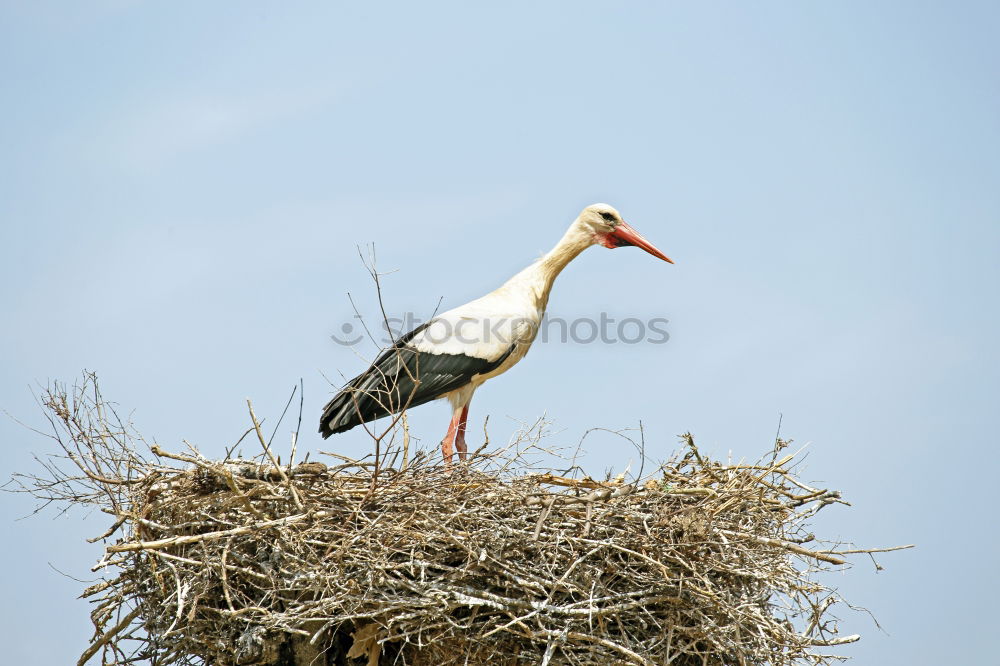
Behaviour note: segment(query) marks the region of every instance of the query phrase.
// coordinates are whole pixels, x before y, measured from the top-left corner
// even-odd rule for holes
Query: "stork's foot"
[[[467,446],[463,437],[457,437],[453,440],[446,438],[441,443],[442,456],[446,467],[451,465],[453,461],[453,453],[457,450],[459,462],[465,462],[467,458]]]
[[[455,410],[445,437],[441,442],[442,454],[446,467],[451,465],[454,449],[457,449],[460,461],[466,461],[467,449],[465,438],[466,422],[468,410],[468,404],[462,408]]]
[[[441,448],[444,462],[446,466],[450,466],[453,456],[453,449],[452,438],[447,437],[441,441]]]

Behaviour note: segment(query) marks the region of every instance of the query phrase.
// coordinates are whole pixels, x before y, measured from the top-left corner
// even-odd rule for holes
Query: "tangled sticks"
[[[69,395],[57,386],[43,397],[72,473],[50,459],[45,476],[19,477],[24,489],[47,501],[96,504],[113,517],[104,558],[94,567],[107,577],[83,593],[94,601],[95,636],[79,663],[100,657],[101,663],[322,665],[335,664],[825,664],[839,658],[829,648],[859,639],[838,634],[828,612],[837,595],[816,580],[815,571],[844,564],[849,551],[818,543],[806,529],[807,520],[822,507],[842,501],[836,492],[811,488],[795,478],[781,440],[767,459],[757,464],[724,464],[704,458],[686,434],[682,453],[643,479],[598,481],[526,472],[514,448],[448,469],[419,454],[402,464],[397,448],[384,460],[279,465],[260,436],[266,454],[255,460],[210,461],[197,454],[171,454],[152,444],[150,460],[138,452],[143,440],[104,403],[92,382]]]

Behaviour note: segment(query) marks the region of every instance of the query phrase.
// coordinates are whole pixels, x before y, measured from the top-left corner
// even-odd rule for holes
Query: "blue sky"
[[[363,369],[361,358],[327,337],[353,316],[347,292],[372,316],[376,303],[356,246],[375,242],[389,311],[423,313],[463,303],[490,290],[553,245],[582,206],[605,200],[677,263],[671,267],[636,250],[588,250],[565,271],[554,288],[549,312],[559,317],[666,317],[671,340],[663,345],[539,344],[515,370],[480,389],[472,406],[473,434],[489,413],[491,439],[504,442],[520,425],[544,414],[553,421],[553,444],[574,444],[589,427],[624,428],[643,423],[655,454],[666,456],[688,429],[713,455],[753,458],[765,451],[783,414],[782,432],[808,447],[806,477],[842,490],[854,507],[829,509],[816,530],[868,545],[919,544],[917,549],[879,558],[885,572],[864,561],[831,579],[849,600],[874,612],[884,632],[864,614],[841,609],[842,629],[865,637],[846,651],[857,665],[983,663],[993,654],[998,536],[989,527],[995,481],[975,470],[993,463],[1000,360],[995,343],[1000,240],[1000,9],[988,2],[698,3],[357,3],[153,2],[3,3],[0,12],[0,302],[0,408],[31,424],[42,423],[30,389],[54,379],[73,381],[84,368],[99,372],[105,394],[129,410],[142,433],[176,449],[185,438],[215,456],[244,431],[246,397],[273,420],[300,377],[306,394],[305,450],[367,451],[363,433],[353,431],[322,443],[312,427],[336,377]],[[74,661],[88,638],[87,604],[74,600],[81,586],[52,569],[85,579],[100,550],[82,540],[103,530],[98,516],[32,517],[26,497],[0,500],[0,520],[10,544],[0,555],[0,637],[11,663],[53,665]],[[1,418],[5,472],[30,470],[49,442]],[[586,464],[596,474],[629,463],[614,437],[588,437]],[[412,429],[428,447],[441,438],[448,407],[435,403],[412,411]]]

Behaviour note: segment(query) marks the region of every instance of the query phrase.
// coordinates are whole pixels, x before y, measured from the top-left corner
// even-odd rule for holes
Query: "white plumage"
[[[376,360],[368,370],[352,380],[325,406],[319,431],[325,436],[347,430],[359,424],[442,397],[448,397],[454,412],[442,448],[446,461],[451,459],[453,445],[463,460],[466,453],[465,434],[468,406],[474,392],[482,383],[507,371],[526,355],[538,332],[555,278],[570,261],[590,246],[598,244],[611,248],[634,245],[665,261],[672,262],[626,223],[615,209],[605,204],[595,204],[583,210],[553,249],[489,294],[443,313],[403,337]]]

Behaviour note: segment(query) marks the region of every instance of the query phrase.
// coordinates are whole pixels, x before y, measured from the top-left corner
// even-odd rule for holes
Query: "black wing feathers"
[[[502,356],[493,362],[463,354],[437,354],[415,350],[405,344],[428,325],[424,324],[404,336],[391,348],[382,353],[369,369],[349,382],[324,408],[319,431],[325,439],[332,434],[346,431],[362,423],[395,413],[405,408],[421,405],[469,383],[474,375],[487,373],[499,366],[513,350],[513,346]]]

